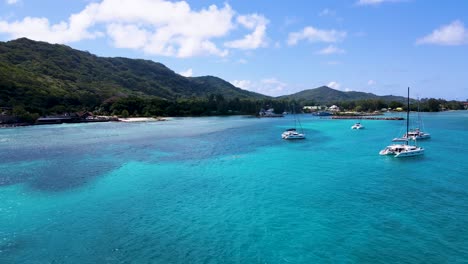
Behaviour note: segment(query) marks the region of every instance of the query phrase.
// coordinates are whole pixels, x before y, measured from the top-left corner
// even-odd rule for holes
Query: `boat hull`
[[[394,156],[396,158],[401,158],[408,157],[419,156],[424,154],[424,148],[415,146],[405,145],[400,144],[396,144],[387,147],[379,152],[380,155]]]
[[[420,150],[409,151],[401,152],[395,155],[395,158],[399,158],[410,157],[419,156],[424,154],[424,149],[418,149]]]
[[[423,132],[418,129],[414,130],[416,131],[411,131],[407,134],[409,135],[405,134],[404,133],[403,138],[408,138],[412,140],[419,140],[430,139],[431,137],[432,136],[428,133]]]
[[[359,122],[355,123],[352,127],[351,125],[351,129],[362,129],[365,127]]]
[[[282,133],[282,139],[289,140],[305,139],[305,134],[301,133],[300,133],[289,131]]]
[[[411,138],[418,140],[430,139],[431,138],[430,134],[425,134],[423,135],[414,136]]]
[[[283,135],[282,138],[286,140],[292,140],[305,139],[305,135],[301,134],[297,135]]]

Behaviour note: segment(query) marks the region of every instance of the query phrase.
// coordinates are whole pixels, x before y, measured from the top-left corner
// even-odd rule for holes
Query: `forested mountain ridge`
[[[405,97],[388,95],[386,96],[380,96],[370,93],[351,91],[346,92],[333,89],[327,86],[321,86],[321,87],[306,90],[296,93],[279,97],[283,99],[290,99],[308,101],[312,101],[318,104],[329,104],[333,102],[354,101],[359,100],[376,99],[380,99],[384,101],[391,102],[389,101],[405,102],[406,98]]]
[[[32,123],[38,115],[57,114],[75,112],[92,111],[99,115],[143,116],[186,116],[240,114],[256,114],[262,107],[274,108],[279,112],[289,109],[292,101],[299,112],[304,105],[319,104],[337,104],[344,109],[367,111],[379,110],[384,107],[394,108],[403,105],[405,98],[397,96],[379,96],[370,93],[338,91],[325,86],[279,97],[272,97],[241,89],[222,79],[214,76],[188,77],[181,76],[162,64],[148,60],[123,58],[119,57],[111,58],[99,57],[88,52],[74,49],[65,45],[47,43],[21,38],[16,40],[0,43],[0,108],[13,113],[6,113]],[[463,105],[456,102],[447,102],[443,100],[430,99],[420,108],[424,111],[437,111],[441,109],[463,109]]]
[[[6,42],[0,42],[0,105],[12,106],[18,104],[26,105],[32,109],[49,109],[59,105],[68,106],[72,105],[95,106],[112,97],[123,97],[131,95],[156,97],[169,100],[198,97],[205,98],[213,94],[220,94],[227,99],[251,99],[269,98],[267,96],[240,89],[217,77],[209,76],[187,78],[176,73],[162,64],[148,60],[123,58],[119,57],[113,58],[98,57],[88,52],[76,50],[64,45],[52,44],[22,38]]]

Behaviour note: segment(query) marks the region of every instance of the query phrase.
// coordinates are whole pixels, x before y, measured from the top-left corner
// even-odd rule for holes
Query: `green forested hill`
[[[290,101],[294,100],[299,112],[301,106],[307,104],[339,104],[343,109],[378,110],[387,106],[393,108],[403,105],[405,98],[396,96],[378,96],[370,93],[338,91],[325,86],[275,98],[237,88],[228,82],[214,76],[192,77],[181,76],[162,64],[148,60],[121,58],[109,58],[99,57],[85,51],[76,50],[64,45],[52,44],[22,38],[16,40],[0,43],[0,108],[7,109],[13,108],[11,112],[21,120],[34,121],[35,116],[47,114],[83,111],[93,111],[98,114],[159,116],[163,115],[176,116],[232,114],[255,114],[263,107],[272,107],[279,112],[289,108]],[[461,109],[463,105],[456,103],[448,103],[442,100],[429,99],[421,108],[430,111],[441,109]]]
[[[317,88],[305,90],[297,93],[280,97],[280,98],[289,99],[301,100],[314,102],[317,104],[329,104],[333,102],[355,101],[359,100],[376,99],[380,99],[384,101],[391,102],[389,101],[405,102],[405,97],[387,95],[389,96],[380,96],[370,93],[352,91],[346,92],[340,91],[330,88],[326,86],[322,86]]]
[[[0,106],[24,105],[36,112],[45,109],[52,109],[57,106],[96,106],[110,98],[134,95],[140,97],[151,97],[171,100],[196,97],[205,98],[213,94],[220,94],[227,99],[253,99],[268,98],[266,96],[240,89],[221,79],[211,76],[187,78],[177,74],[162,64],[147,60],[120,58],[105,58],[96,56],[87,52],[76,50],[64,45],[52,44],[22,38],[13,41],[5,42],[0,42]]]

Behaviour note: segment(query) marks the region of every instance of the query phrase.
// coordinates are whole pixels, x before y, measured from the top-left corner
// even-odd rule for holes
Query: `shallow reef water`
[[[176,118],[166,122],[136,123],[98,123],[67,125],[50,125],[0,129],[0,263],[462,263],[468,260],[468,127],[468,111],[421,114],[426,129],[433,137],[417,143],[426,149],[425,156],[403,159],[381,156],[377,153],[400,134],[405,121],[361,120],[366,129],[350,130],[356,120],[330,120],[303,114],[299,116],[307,139],[293,142],[281,140],[281,132],[294,124],[293,117],[260,119],[240,116],[226,117]]]

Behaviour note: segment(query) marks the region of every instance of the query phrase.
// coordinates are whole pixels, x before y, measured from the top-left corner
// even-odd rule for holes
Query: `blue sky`
[[[463,100],[468,99],[468,1],[379,0],[319,1],[300,0],[290,1],[226,1],[208,0],[182,1],[146,0],[40,0],[0,0],[0,40],[5,41],[23,37],[55,43],[62,43],[81,50],[86,50],[99,56],[113,57],[117,56],[148,59],[162,63],[180,74],[187,76],[215,75],[222,78],[242,88],[274,96],[288,94],[325,85],[344,91],[359,91],[370,92],[380,95],[405,95],[406,87],[411,86],[412,97],[430,97]]]

